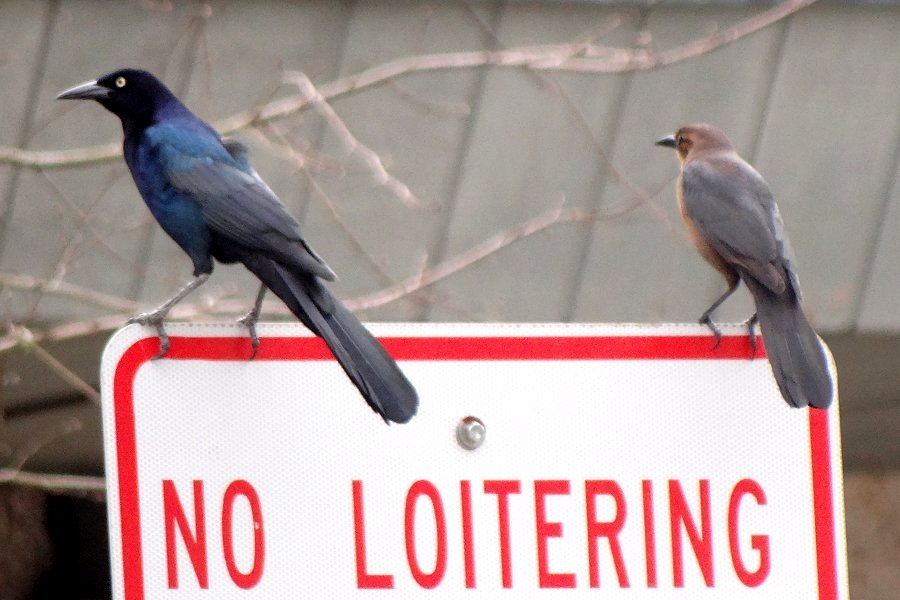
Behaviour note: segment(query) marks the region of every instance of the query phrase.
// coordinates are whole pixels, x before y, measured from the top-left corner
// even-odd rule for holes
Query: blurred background
[[[119,153],[120,122],[94,103],[55,102],[58,91],[122,66],[154,71],[199,115],[250,146],[256,169],[303,223],[307,239],[341,276],[334,288],[365,321],[692,322],[724,289],[723,281],[689,246],[674,201],[676,159],[652,143],[686,122],[707,121],[721,126],[770,183],[796,250],[807,315],[832,349],[839,372],[851,593],[855,599],[900,598],[900,176],[900,1],[762,2],[736,0],[592,1],[158,1],[3,0],[0,4],[0,430],[0,597],[5,598],[109,598],[98,369],[103,344],[128,317],[165,299],[190,278],[191,263],[154,223],[136,192]],[[178,319],[232,319],[249,308],[257,286],[242,267],[219,266],[210,281],[172,314]],[[743,322],[753,310],[744,288],[717,312],[719,321]],[[285,308],[272,299],[263,318],[286,318]]]

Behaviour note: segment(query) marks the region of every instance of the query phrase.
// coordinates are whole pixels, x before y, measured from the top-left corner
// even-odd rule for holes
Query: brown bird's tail
[[[825,351],[817,335],[805,317],[794,290],[790,288],[780,295],[775,294],[743,271],[742,277],[755,300],[760,327],[773,374],[783,397],[793,407],[828,408],[832,402],[833,386]]]

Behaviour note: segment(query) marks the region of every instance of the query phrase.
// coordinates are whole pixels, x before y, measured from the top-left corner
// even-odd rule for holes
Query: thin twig
[[[42,363],[64,381],[80,392],[99,407],[101,400],[99,392],[75,373],[68,368],[51,354],[34,341],[32,332],[23,327],[14,327],[11,336],[18,337],[19,344],[25,348]]]
[[[121,314],[115,314],[84,321],[63,324],[45,329],[30,329],[33,339],[37,343],[48,341],[58,341],[70,339],[104,331],[113,331],[123,326],[125,320]],[[20,342],[18,338],[10,335],[0,337],[0,353],[8,351],[18,346]]]
[[[581,73],[619,73],[648,70],[669,66],[698,56],[741,39],[813,4],[817,0],[789,0],[725,29],[666,51],[657,52],[650,49],[613,48],[578,42],[569,44],[524,46],[505,50],[427,54],[397,59],[333,81],[317,87],[321,98],[329,100],[415,72],[468,68],[487,66]],[[29,168],[57,168],[81,166],[112,160],[121,155],[121,144],[117,142],[98,146],[52,151],[33,151],[20,148],[0,147],[0,163]],[[302,93],[271,102],[264,106],[242,111],[217,122],[215,127],[225,135],[237,132],[255,124],[287,117],[307,108],[313,99]]]
[[[407,185],[398,180],[389,173],[378,155],[355,137],[344,122],[306,75],[297,71],[287,71],[283,77],[283,82],[297,87],[306,102],[310,102],[328,124],[334,134],[340,142],[348,156],[358,154],[369,170],[377,184],[385,186],[405,204],[409,206],[418,206],[422,203],[412,192]]]
[[[48,473],[39,473],[6,468],[0,468],[0,484],[12,484],[39,489],[48,492],[92,496],[105,494],[106,488],[105,478],[98,476],[85,476],[68,474]]]
[[[61,437],[81,430],[83,426],[81,420],[74,417],[69,417],[51,429],[42,429],[26,440],[16,449],[12,461],[3,469],[17,472],[21,470],[31,457],[32,457],[51,442]]]
[[[557,207],[501,232],[429,269],[421,270],[399,283],[383,289],[343,301],[351,311],[361,311],[380,307],[422,290],[514,243],[545,230],[557,224],[569,222],[596,222],[609,220],[626,214],[643,206],[644,202],[639,198],[599,212],[579,209],[567,209],[562,206]],[[123,326],[123,317],[120,313],[83,321],[68,323],[42,330],[37,329],[29,330],[32,342],[57,341],[78,337],[104,331],[111,331]],[[170,311],[169,316],[171,320],[190,320],[213,314],[236,314],[244,310],[246,303],[240,300],[224,300],[208,296],[198,303],[180,303]],[[262,313],[272,316],[290,316],[290,311],[280,302],[265,302]],[[18,345],[22,342],[17,335],[0,337],[0,354]]]
[[[401,282],[383,289],[343,301],[351,311],[360,311],[379,307],[416,293],[516,242],[545,230],[557,224],[569,222],[591,222],[613,218],[640,207],[640,202],[600,213],[576,209],[555,208],[499,233],[429,269],[419,271]],[[34,343],[69,339],[102,331],[115,330],[123,325],[124,315],[116,314],[88,320],[64,324],[56,327],[29,330],[30,341]],[[236,314],[246,309],[246,303],[239,300],[221,300],[209,298],[197,303],[182,303],[175,306],[169,314],[172,320],[189,320],[212,314]],[[0,353],[21,344],[21,338],[14,333],[0,338]],[[263,312],[268,315],[291,315],[283,304],[266,302]]]
[[[0,286],[26,291],[31,291],[73,299],[93,306],[126,312],[134,312],[141,306],[135,301],[120,297],[106,294],[87,288],[56,279],[51,280],[27,275],[0,272]]]
[[[594,213],[585,210],[556,208],[491,237],[466,251],[410,277],[395,285],[349,301],[346,304],[353,310],[371,309],[387,304],[448,277],[478,262],[515,242],[535,234],[548,228],[553,225],[566,222],[586,222],[594,220]]]
[[[599,160],[611,173],[616,183],[624,188],[640,203],[647,203],[657,219],[666,221],[665,214],[649,201],[653,198],[649,193],[623,174],[613,163],[604,145],[594,131],[591,122],[557,78],[551,73],[534,70],[529,73],[542,87],[548,88],[561,99],[564,106],[581,127],[581,131],[585,132],[591,146]],[[638,11],[633,11],[625,17],[621,12],[613,16],[581,42],[571,44],[569,57],[584,53],[587,49],[594,48],[593,42],[617,29],[626,23],[637,18]],[[493,39],[498,48],[502,43],[496,33],[468,4],[467,11],[471,18]]]

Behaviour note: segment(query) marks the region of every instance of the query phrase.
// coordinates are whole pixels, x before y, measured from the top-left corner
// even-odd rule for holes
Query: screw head
[[[486,434],[486,428],[483,422],[475,416],[467,416],[457,425],[457,442],[464,448],[468,450],[473,450],[479,447],[484,441]]]

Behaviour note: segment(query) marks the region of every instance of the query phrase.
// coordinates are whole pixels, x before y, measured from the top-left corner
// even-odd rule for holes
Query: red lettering
[[[646,575],[648,588],[657,588],[656,548],[655,539],[654,506],[653,502],[652,481],[648,480],[642,480],[642,492],[644,527],[644,539],[646,563]]]
[[[516,480],[485,480],[484,485],[484,493],[489,494],[496,494],[498,502],[498,522],[501,564],[501,575],[503,588],[512,588],[512,578],[510,546],[508,495],[520,493],[520,482]]]
[[[242,589],[248,589],[254,587],[259,581],[263,573],[264,557],[264,534],[261,508],[258,495],[252,485],[244,480],[237,480],[228,485],[224,494],[222,510],[222,533],[224,557],[228,572],[233,582]],[[253,562],[250,571],[246,573],[240,572],[235,563],[233,540],[233,511],[235,498],[240,495],[247,499],[251,513],[253,532]]]
[[[673,587],[682,588],[701,580],[707,588],[715,587],[711,481],[707,479],[689,481],[667,480]],[[609,569],[605,576],[607,586],[612,585],[610,571],[614,568],[619,589],[632,587],[624,550],[628,539],[641,534],[635,530],[625,535],[630,500],[640,501],[625,492],[619,480],[584,480],[585,523],[588,586],[601,589],[601,570]],[[449,546],[445,506],[438,486],[427,480],[418,480],[407,489],[404,512],[404,539],[408,568],[413,579],[421,589],[438,588],[447,576]],[[258,584],[263,570],[264,535],[258,494],[247,481],[235,481],[228,487],[223,505],[223,543],[227,570],[238,587],[248,588]],[[758,482],[744,478],[732,487],[727,508],[728,545],[736,578],[747,588],[760,587],[767,579],[771,569],[770,535],[747,531],[748,523],[758,523],[754,506],[767,505],[766,493]],[[549,554],[554,543],[561,555],[564,542],[553,542],[553,538],[564,538],[564,519],[554,520],[553,507],[563,510],[562,500],[550,500],[551,496],[571,496],[571,480],[534,480],[534,509],[538,588],[577,588],[577,569],[562,573]],[[170,588],[178,587],[175,541],[179,531],[201,586],[208,587],[207,576],[202,482],[194,482],[194,522],[186,517],[172,481],[164,481],[167,554]],[[496,495],[501,587],[509,590],[513,585],[510,496],[521,494],[521,480],[484,480],[484,495]],[[359,589],[394,589],[394,575],[370,573],[367,554],[363,483],[357,479],[352,483],[357,585]],[[450,519],[461,526],[463,581],[466,589],[476,589],[475,510],[471,480],[459,480],[460,520]],[[643,479],[640,488],[646,583],[647,589],[659,588],[654,481]],[[236,568],[231,536],[233,503],[238,495],[247,498],[254,520],[254,552],[252,569],[244,574]],[[434,517],[435,555],[431,564],[431,518],[418,510],[427,499]],[[686,563],[696,560],[696,571],[686,576]],[[697,494],[691,492],[695,481]]]
[[[598,558],[599,548],[598,536],[608,538],[611,552],[620,587],[630,587],[618,536],[624,525],[627,512],[626,504],[623,491],[617,482],[609,480],[590,480],[585,482],[588,555],[590,585],[593,589],[600,587],[600,582]],[[597,521],[596,496],[601,494],[612,497],[615,504],[615,515],[612,521],[605,522]]]
[[[735,485],[729,500],[728,519],[729,543],[732,561],[737,577],[745,586],[756,587],[763,583],[769,574],[770,568],[769,539],[767,535],[750,535],[751,546],[759,555],[759,566],[756,571],[748,570],[741,555],[738,532],[738,522],[740,502],[745,495],[752,495],[758,505],[764,505],[768,502],[761,486],[755,481],[751,479],[743,479]]]
[[[462,523],[463,551],[465,582],[466,589],[476,588],[475,577],[474,550],[472,513],[471,484],[469,480],[462,480],[460,484],[461,512]]]
[[[546,517],[546,503],[545,496],[550,495],[569,495],[570,485],[568,480],[536,480],[534,484],[535,502],[535,514],[539,579],[539,588],[575,588],[575,573],[553,573],[549,571],[547,537],[562,537],[562,524],[558,522],[547,522]]]
[[[388,574],[369,574],[367,568],[364,514],[362,480],[353,480],[352,485],[355,547],[356,567],[357,585],[358,589],[393,589],[393,576]]]
[[[407,558],[411,574],[417,583],[423,588],[432,589],[440,583],[446,571],[447,554],[446,521],[442,501],[438,490],[431,482],[424,480],[418,480],[410,488],[407,495],[405,509],[405,539]],[[417,557],[415,541],[415,519],[417,502],[420,496],[427,496],[431,502],[435,519],[436,537],[436,552],[435,567],[431,573],[425,573],[421,568]]]
[[[208,575],[204,505],[203,496],[203,481],[193,480],[195,536],[192,532],[183,508],[172,480],[163,480],[163,500],[168,588],[178,589],[177,559],[175,547],[175,525],[177,525],[201,589],[208,589]]]
[[[712,587],[714,583],[711,522],[710,513],[710,487],[709,480],[704,479],[699,481],[700,501],[700,513],[702,536],[697,530],[696,524],[692,517],[680,484],[677,480],[669,480],[670,514],[670,526],[672,543],[674,587],[684,587],[684,562],[683,558],[681,528],[685,530],[692,547],[704,580],[707,587]]]

